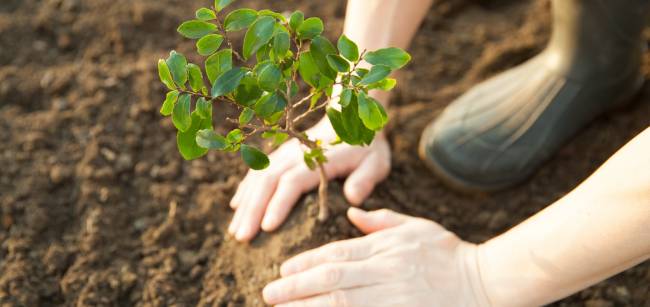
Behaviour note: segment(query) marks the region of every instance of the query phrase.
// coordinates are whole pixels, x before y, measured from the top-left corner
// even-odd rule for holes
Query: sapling
[[[318,220],[327,219],[327,177],[324,165],[327,161],[322,140],[310,138],[298,125],[310,115],[324,109],[338,137],[332,146],[342,142],[353,145],[364,146],[371,144],[376,133],[386,125],[388,118],[383,106],[367,94],[369,90],[391,91],[397,82],[388,75],[410,62],[410,55],[399,48],[387,48],[370,52],[360,51],[357,45],[343,34],[335,46],[323,35],[324,23],[317,17],[305,18],[302,12],[297,11],[287,17],[271,10],[235,9],[223,17],[225,8],[235,0],[216,0],[212,8],[202,8],[196,11],[196,19],[183,22],[177,30],[184,37],[195,40],[198,53],[206,58],[202,66],[191,63],[180,53],[172,51],[167,59],[159,59],[158,66],[160,79],[169,90],[160,111],[163,116],[170,116],[177,131],[177,146],[184,159],[191,160],[205,155],[209,149],[240,153],[242,159],[251,169],[260,170],[269,166],[269,159],[262,151],[246,142],[257,133],[277,147],[291,136],[303,145],[304,161],[311,170],[317,169],[320,175]],[[238,110],[237,118],[224,118],[238,126],[223,136],[213,129],[213,104],[230,104]],[[241,50],[234,49],[230,34],[246,30]],[[308,91],[300,91],[307,86]],[[369,65],[360,65],[364,61]]]

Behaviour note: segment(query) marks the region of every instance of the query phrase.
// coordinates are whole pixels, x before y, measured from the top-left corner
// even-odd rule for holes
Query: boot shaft
[[[593,75],[604,74],[626,74],[633,70],[640,69],[642,55],[645,45],[642,40],[642,33],[647,20],[650,4],[650,0],[552,0],[553,30],[550,42],[546,51],[553,66],[557,68],[559,72],[573,78],[582,79]]]

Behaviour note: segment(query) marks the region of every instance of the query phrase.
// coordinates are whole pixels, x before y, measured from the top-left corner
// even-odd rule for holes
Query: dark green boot
[[[645,50],[641,35],[644,26],[649,0],[553,0],[553,33],[548,46],[541,54],[518,66],[477,85],[455,101],[424,131],[420,144],[420,155],[443,180],[461,189],[485,191],[497,190],[517,184],[528,177],[578,131],[599,115],[630,100],[641,87],[644,81],[641,71],[643,54]]]

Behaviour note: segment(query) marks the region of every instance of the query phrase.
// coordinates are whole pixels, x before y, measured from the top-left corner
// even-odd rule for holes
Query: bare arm
[[[395,47],[407,49],[432,3],[432,0],[349,0],[347,10],[344,34],[357,43],[360,49],[374,50],[389,47]],[[384,105],[388,103],[389,93],[376,91],[371,95]]]
[[[559,299],[644,261],[650,256],[650,127],[616,153],[596,172],[571,193],[516,227],[480,246],[479,250],[480,268],[484,286],[493,306],[512,306],[539,305]]]

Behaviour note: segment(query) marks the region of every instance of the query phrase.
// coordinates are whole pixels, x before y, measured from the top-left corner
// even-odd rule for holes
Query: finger
[[[296,164],[296,159],[291,158],[292,152],[299,149],[296,145],[297,140],[292,139],[276,150],[269,155],[269,159],[271,160],[270,166],[264,171],[274,173],[281,173]],[[254,177],[259,175],[262,172],[249,171],[239,185],[235,194],[230,203],[231,208],[236,208],[243,202],[244,196],[251,193],[251,186],[250,182],[254,181]]]
[[[365,286],[392,281],[398,281],[403,279],[405,273],[400,272],[401,268],[397,265],[395,260],[378,259],[372,260],[352,262],[330,263],[318,266],[297,274],[288,276],[270,283],[264,288],[263,293],[264,300],[269,304],[277,304],[333,291]]]
[[[363,260],[371,257],[375,255],[385,248],[388,243],[385,239],[378,236],[369,235],[363,237],[334,242],[322,246],[318,248],[307,251],[293,257],[284,262],[281,266],[280,271],[283,277],[298,273],[326,263],[346,262]]]
[[[269,200],[271,196],[275,191],[277,184],[277,176],[273,174],[263,174],[258,178],[256,178],[255,182],[250,184],[255,185],[255,190],[247,195],[243,204],[240,209],[244,210],[242,217],[235,236],[238,241],[247,241],[253,238],[260,228],[260,223],[267,206]]]
[[[386,229],[398,226],[414,218],[404,215],[403,215],[387,209],[382,209],[374,211],[368,212],[354,207],[350,207],[347,212],[348,217],[353,224],[363,232],[367,234]]]
[[[373,153],[363,160],[357,169],[351,173],[345,182],[344,187],[344,193],[349,202],[354,205],[360,205],[370,194],[373,190],[376,184],[386,178],[390,170],[390,162],[388,158],[377,153]]]
[[[376,307],[385,306],[410,306],[404,301],[410,298],[415,299],[408,294],[399,290],[409,287],[401,283],[388,283],[382,284],[342,290],[338,290],[323,294],[299,300],[296,300],[286,303],[279,304],[274,307],[311,307],[334,306]]]
[[[262,228],[266,231],[273,231],[285,220],[294,204],[298,200],[302,193],[309,191],[317,185],[319,181],[318,174],[301,165],[291,169],[280,178],[276,191],[270,201],[262,223]]]
[[[247,190],[250,186],[247,182],[250,178],[250,172],[248,172],[244,178],[240,183],[237,188],[236,192],[232,199],[231,198],[230,206],[232,209],[236,209],[241,203],[243,198],[244,197],[242,196],[247,194]]]
[[[235,213],[228,228],[228,233],[232,235],[235,235],[237,231],[238,230],[242,215],[243,215],[244,211],[240,205],[235,211]]]

